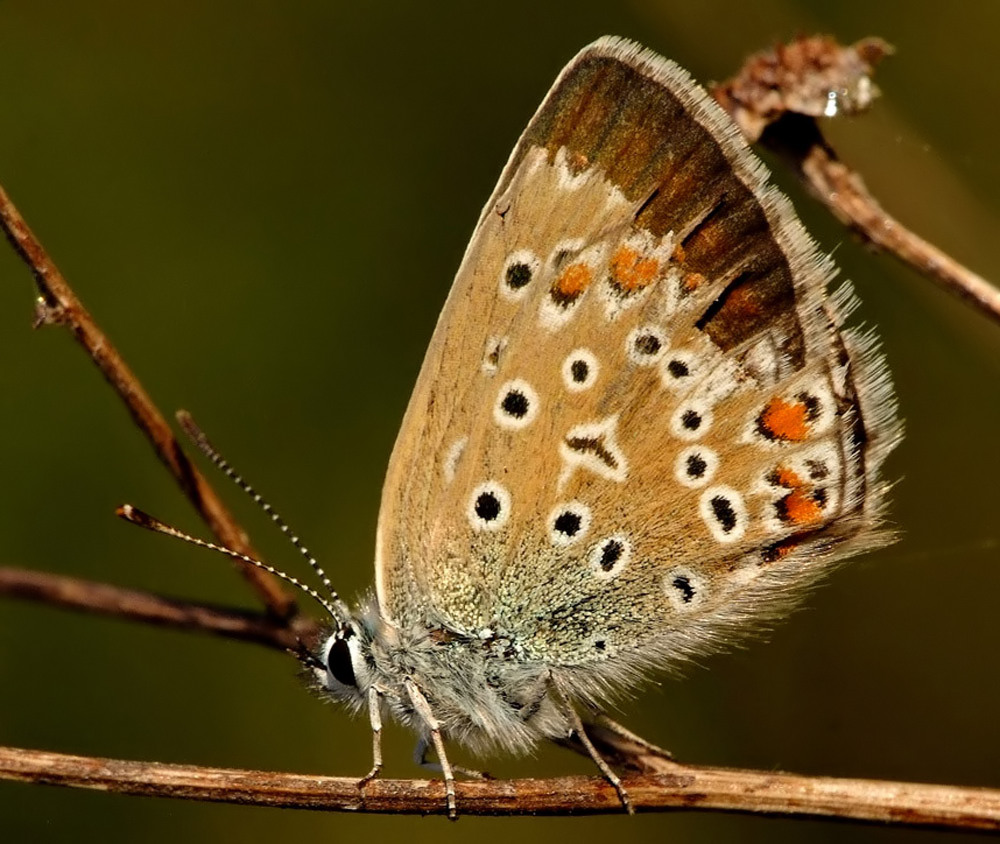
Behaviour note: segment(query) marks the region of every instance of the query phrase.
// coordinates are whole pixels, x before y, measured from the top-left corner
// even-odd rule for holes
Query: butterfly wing
[[[661,663],[706,650],[753,619],[776,614],[836,559],[877,542],[886,488],[878,467],[899,436],[891,387],[872,341],[839,329],[851,295],[826,296],[833,272],[725,115],[677,66],[629,42],[607,37],[584,49],[564,70],[525,131],[481,216],[434,334],[391,458],[378,525],[377,588],[382,614],[395,624],[438,624],[469,635],[498,634],[510,639],[520,660],[570,668]]]

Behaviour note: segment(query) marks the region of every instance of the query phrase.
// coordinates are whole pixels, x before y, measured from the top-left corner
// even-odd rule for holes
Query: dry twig
[[[629,776],[623,780],[638,811],[692,808],[792,817],[830,817],[860,821],[971,830],[1000,830],[1000,792],[994,790],[823,777],[807,777],[776,773],[670,764],[670,772]],[[166,797],[264,806],[352,812],[442,814],[447,812],[442,781],[378,779],[359,787],[357,778],[349,778],[224,769],[115,760],[0,747],[0,779],[95,789],[133,795]],[[565,777],[546,780],[494,780],[459,782],[456,787],[459,810],[468,815],[538,815],[615,814],[623,812],[616,791],[600,777]]]
[[[269,646],[283,650],[296,650],[300,638],[308,644],[315,629],[302,624],[296,635],[287,624],[267,614],[248,612],[164,597],[145,591],[44,572],[10,567],[0,567],[0,596],[13,597],[84,612],[177,629],[213,634]]]
[[[64,324],[83,347],[127,408],[137,426],[146,436],[156,453],[197,511],[222,544],[247,556],[256,556],[247,536],[208,483],[181,448],[165,418],[129,367],[80,301],[40,242],[31,230],[4,189],[0,185],[0,227],[15,250],[32,272],[38,289],[36,325]],[[256,590],[269,611],[279,618],[291,618],[295,603],[273,577],[253,567],[241,565],[241,571]]]
[[[993,320],[1000,321],[1000,290],[932,244],[915,234],[884,210],[868,190],[860,174],[838,159],[834,150],[824,138],[816,118],[825,114],[859,112],[868,107],[877,92],[870,78],[876,64],[892,50],[885,42],[875,38],[866,38],[847,48],[828,37],[810,37],[752,56],[734,78],[713,87],[712,94],[737,123],[750,141],[759,141],[780,155],[813,193],[843,223],[875,247],[883,249],[969,303]]]

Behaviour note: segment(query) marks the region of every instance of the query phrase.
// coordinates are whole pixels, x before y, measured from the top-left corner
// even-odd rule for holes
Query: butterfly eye
[[[353,656],[347,640],[338,635],[334,639],[328,652],[326,660],[328,670],[335,680],[345,686],[356,688],[358,684],[353,665]]]

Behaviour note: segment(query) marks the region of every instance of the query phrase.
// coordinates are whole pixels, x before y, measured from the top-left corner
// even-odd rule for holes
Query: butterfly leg
[[[630,814],[635,813],[631,800],[620,779],[590,740],[583,723],[568,697],[553,678],[552,686],[560,703],[564,715],[568,720],[573,731],[591,758],[608,782],[614,787],[625,810]]]
[[[439,724],[427,700],[410,678],[406,678],[405,683],[405,688],[416,712],[420,717],[427,729],[440,765],[445,787],[449,818],[457,819],[457,808],[455,792],[454,775],[446,754]]]
[[[519,712],[519,716],[522,721],[528,722],[535,718],[544,703],[549,697],[553,683],[551,672],[546,672],[537,679],[532,689],[524,695],[524,703]]]
[[[369,690],[368,695],[369,713],[372,732],[373,752],[373,768],[359,781],[358,786],[362,787],[379,775],[383,764],[381,739],[382,733],[381,708],[380,693],[376,687],[372,686]]]
[[[420,738],[413,752],[413,761],[421,767],[442,774],[442,765],[427,758],[427,755],[430,745],[426,738]],[[452,765],[452,770],[454,774],[468,777],[472,779],[488,780],[493,778],[488,773],[456,765]]]
[[[594,724],[607,730],[611,733],[652,753],[670,760],[674,758],[672,753],[648,741],[612,719],[602,712],[597,712],[594,717]]]

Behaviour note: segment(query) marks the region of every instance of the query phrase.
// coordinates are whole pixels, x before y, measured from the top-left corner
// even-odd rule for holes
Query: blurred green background
[[[1000,279],[997,37],[1000,6],[994,2],[815,2],[726,0],[540,3],[129,2],[46,3],[0,2],[0,178],[80,295],[164,410],[186,407],[312,545],[347,596],[368,588],[380,481],[412,381],[470,231],[513,143],[559,69],[581,46],[605,32],[629,36],[676,60],[705,82],[730,75],[748,53],[801,33],[830,32],[847,41],[878,34],[899,48],[876,77],[886,96],[865,119],[831,125],[828,133],[891,211],[988,278]],[[870,254],[782,173],[777,174],[812,230],[865,300],[858,319],[880,326],[909,433],[889,465],[901,543],[844,568],[766,643],[710,660],[681,682],[668,679],[625,707],[625,722],[690,762],[1000,787],[1000,644],[998,523],[1000,330],[888,258]],[[0,600],[0,744],[115,757],[336,774],[362,774],[370,764],[368,727],[302,692],[291,659],[266,649]],[[231,605],[255,605],[226,562],[121,524],[111,513],[125,499],[197,533],[205,532],[89,361],[62,329],[30,331],[34,288],[24,267],[4,247],[0,251],[0,563],[65,573]],[[685,842],[949,840],[948,834],[690,813],[574,820],[382,818],[217,806],[0,783],[0,836],[5,841],[395,840],[448,842],[539,841],[570,834],[581,844],[611,835]],[[591,771],[588,762],[544,747],[534,759],[488,759],[488,770],[503,776]],[[299,573],[297,557],[240,495],[216,480],[268,558]],[[388,775],[413,776],[411,735],[388,729]]]

